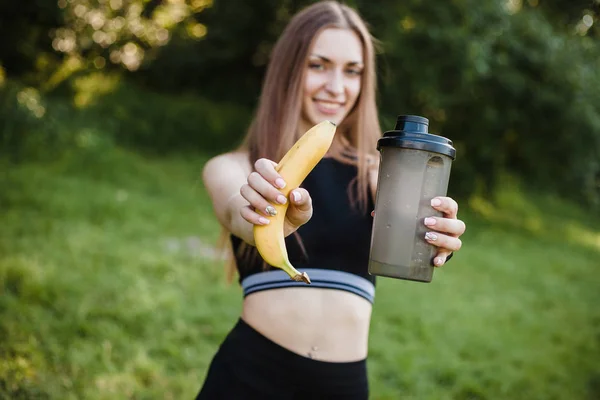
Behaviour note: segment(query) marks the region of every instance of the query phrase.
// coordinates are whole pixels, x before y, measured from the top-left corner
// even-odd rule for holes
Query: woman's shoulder
[[[203,168],[202,173],[204,180],[222,179],[226,179],[232,174],[240,174],[248,175],[252,170],[249,160],[248,153],[244,151],[233,151],[225,153],[219,154],[209,159],[205,164]]]
[[[241,168],[246,171],[247,170],[251,170],[248,153],[245,151],[232,151],[225,153],[219,154],[212,157],[206,162],[203,168],[205,171],[208,170],[212,171],[216,170],[220,170],[226,168],[235,168],[233,169]]]

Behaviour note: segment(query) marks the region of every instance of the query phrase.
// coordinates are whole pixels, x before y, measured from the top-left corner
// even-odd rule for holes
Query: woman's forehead
[[[357,33],[352,30],[335,28],[328,28],[319,33],[315,40],[310,56],[315,57],[323,58],[329,61],[339,63],[363,63],[363,52],[362,43]]]

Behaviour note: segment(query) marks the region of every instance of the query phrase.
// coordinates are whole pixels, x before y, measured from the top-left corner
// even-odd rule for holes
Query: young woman
[[[314,3],[294,16],[273,49],[257,112],[241,149],[212,158],[204,167],[203,178],[211,197],[217,219],[229,233],[244,297],[241,316],[214,356],[197,399],[367,399],[369,391],[366,363],[375,278],[367,271],[378,166],[377,140],[381,135],[375,100],[376,83],[373,39],[356,11],[335,1]],[[276,163],[305,131],[325,119],[337,124],[336,137],[327,156],[319,163],[303,183],[286,198],[278,191],[287,185],[275,170]],[[283,271],[265,266],[253,247],[253,225],[269,223],[274,203],[290,202],[286,216],[286,243],[291,261],[297,269],[308,269],[312,284],[293,282]],[[443,212],[444,217],[426,219],[439,250],[433,261],[436,266],[442,266],[450,254],[461,247],[460,237],[466,225],[457,218],[457,202],[447,197],[432,199],[432,208]]]

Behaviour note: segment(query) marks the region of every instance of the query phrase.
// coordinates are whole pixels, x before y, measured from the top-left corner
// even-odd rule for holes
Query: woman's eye
[[[309,63],[309,67],[310,69],[319,70],[323,70],[324,68],[325,67],[321,64],[315,63]]]
[[[348,69],[346,72],[351,75],[360,75],[362,74],[362,70],[358,69]]]

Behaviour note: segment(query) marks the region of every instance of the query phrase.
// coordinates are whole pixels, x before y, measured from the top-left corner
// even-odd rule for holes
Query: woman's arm
[[[245,153],[227,153],[215,157],[209,160],[205,165],[202,172],[202,176],[204,184],[209,194],[216,217],[223,227],[249,244],[254,244],[253,231],[252,232],[253,225],[244,219],[240,214],[239,210],[244,207],[249,205],[248,201],[241,196],[240,192],[240,188],[247,182],[247,178],[251,171]]]
[[[280,176],[275,169],[276,163],[266,159],[258,159],[254,166],[254,170],[250,168],[247,157],[244,153],[228,153],[216,157],[208,161],[203,169],[203,180],[211,198],[215,214],[220,223],[230,232],[243,240],[250,245],[254,245],[253,225],[264,225],[270,222],[269,218],[273,216],[269,211],[273,204],[291,202],[287,208],[284,226],[284,236],[288,236],[312,217],[312,201],[308,192],[302,188],[294,188],[289,193],[289,198],[283,195],[277,187],[277,183],[284,183]]]

